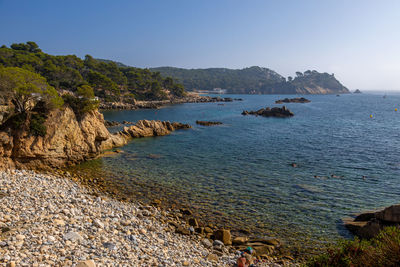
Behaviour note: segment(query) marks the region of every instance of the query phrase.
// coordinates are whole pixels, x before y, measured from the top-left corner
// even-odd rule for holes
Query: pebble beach
[[[206,239],[196,235],[183,235],[175,233],[174,228],[169,222],[174,219],[173,214],[152,206],[147,206],[136,203],[118,201],[105,195],[94,194],[92,190],[82,186],[68,178],[52,174],[42,174],[31,171],[15,170],[0,171],[0,266],[234,266],[238,255],[237,251],[218,242]],[[280,266],[279,264],[268,262],[256,266]]]

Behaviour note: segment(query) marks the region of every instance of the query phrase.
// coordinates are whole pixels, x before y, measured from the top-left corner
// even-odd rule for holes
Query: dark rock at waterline
[[[128,121],[125,120],[121,123],[126,124],[133,125],[136,123]]]
[[[275,102],[276,104],[291,103],[307,103],[311,102],[311,101],[303,97],[299,98],[290,98],[292,99],[287,98],[280,100],[276,100]]]
[[[352,93],[357,93],[355,94],[359,93],[363,93],[358,89],[357,89]]]
[[[349,231],[358,236],[362,238],[371,238],[378,234],[380,230],[387,226],[400,226],[400,204],[398,205],[393,205],[382,210],[374,212],[368,212],[357,215],[354,219],[352,218],[347,218],[343,219],[344,224]]]
[[[200,121],[196,120],[196,124],[202,125],[203,126],[207,126],[220,125],[223,123],[221,122],[205,121]]]
[[[244,111],[243,110],[242,115],[252,115],[268,117],[277,117],[282,118],[291,117],[295,115],[288,109],[284,106],[282,108],[276,107],[271,108],[267,107],[256,111]]]
[[[107,127],[120,126],[121,124],[120,122],[114,121],[109,121],[105,120],[104,123],[105,126]]]

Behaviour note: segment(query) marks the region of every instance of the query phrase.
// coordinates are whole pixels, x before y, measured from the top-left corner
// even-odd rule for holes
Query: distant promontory
[[[166,67],[152,68],[151,71],[158,72],[164,77],[170,76],[176,79],[183,84],[186,90],[191,91],[208,91],[223,92],[237,94],[337,94],[350,93],[348,89],[344,86],[335,78],[334,74],[322,73],[315,70],[308,70],[304,72],[296,72],[296,78],[290,77],[286,78],[271,69],[254,66],[249,68],[239,69],[218,68],[198,69],[187,69],[171,67]]]

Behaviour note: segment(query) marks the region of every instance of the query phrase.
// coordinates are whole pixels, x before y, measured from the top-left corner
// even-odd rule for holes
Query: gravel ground
[[[0,266],[234,266],[237,256],[225,247],[217,251],[212,247],[205,248],[200,236],[194,235],[184,235],[176,234],[167,222],[169,213],[150,206],[143,206],[136,203],[128,203],[115,200],[103,195],[99,196],[90,194],[88,190],[67,178],[46,174],[41,174],[30,171],[9,170],[0,172]],[[279,266],[278,264],[270,263],[257,266]]]

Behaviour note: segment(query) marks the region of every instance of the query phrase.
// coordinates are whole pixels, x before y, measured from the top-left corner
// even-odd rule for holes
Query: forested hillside
[[[152,68],[151,70],[159,72],[164,76],[170,76],[175,78],[182,82],[187,90],[212,90],[216,88],[226,89],[230,93],[259,94],[326,94],[349,93],[348,89],[341,84],[333,75],[326,73],[321,73],[314,71],[296,72],[296,78],[288,77],[287,79],[274,71],[267,68],[255,67],[240,69],[211,68],[209,69],[187,69],[168,67]]]
[[[185,94],[183,85],[177,83],[170,77],[163,77],[157,72],[153,72],[148,69],[144,69],[117,65],[115,62],[95,59],[91,56],[87,54],[83,60],[75,55],[55,56],[44,53],[35,42],[26,42],[28,43],[13,44],[9,47],[3,45],[0,49],[0,66],[9,67],[18,67],[38,74],[42,76],[47,80],[48,84],[52,86],[58,91],[67,91],[76,92],[78,88],[84,85],[88,85],[93,88],[95,96],[99,97],[101,101],[110,102],[118,101],[130,103],[133,99],[142,100],[160,100],[172,97],[179,97]]]

